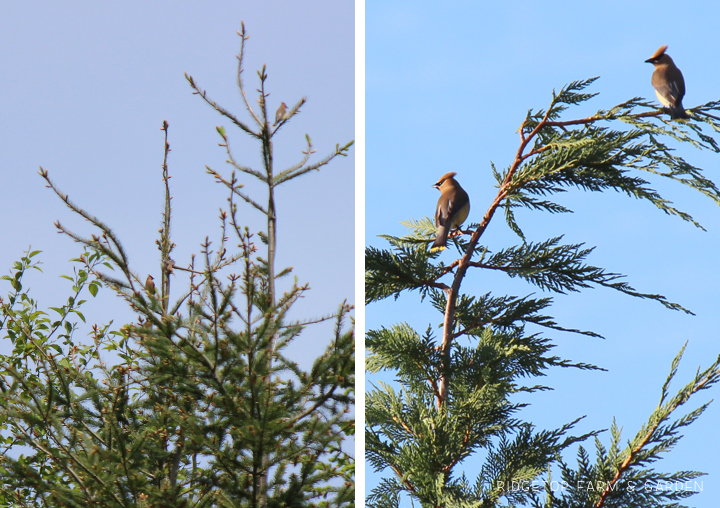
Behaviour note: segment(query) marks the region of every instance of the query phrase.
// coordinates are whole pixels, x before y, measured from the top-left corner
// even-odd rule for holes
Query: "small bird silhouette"
[[[668,107],[671,119],[676,119],[680,118],[685,119],[690,118],[686,112],[682,104],[682,99],[685,94],[685,85],[683,75],[670,56],[665,53],[668,47],[667,45],[663,45],[645,62],[653,64],[655,68],[651,80],[652,85],[655,89],[657,98],[664,106]]]
[[[281,102],[281,104],[276,113],[274,126],[281,122],[281,121],[285,119],[285,117],[287,109],[287,105],[283,102]]]
[[[441,195],[436,206],[435,220],[438,231],[435,241],[431,247],[432,251],[445,249],[448,235],[453,228],[458,228],[466,219],[469,213],[470,207],[470,203],[468,195],[460,185],[454,178],[456,172],[449,172],[442,176],[438,182],[433,187],[440,189]]]
[[[145,287],[148,293],[149,294],[154,296],[156,293],[156,289],[152,275],[148,275],[148,276],[145,283]]]

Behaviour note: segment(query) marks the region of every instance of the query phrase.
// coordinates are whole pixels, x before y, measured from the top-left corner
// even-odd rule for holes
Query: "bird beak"
[[[654,63],[653,59],[652,58],[650,59],[645,60],[645,63]]]

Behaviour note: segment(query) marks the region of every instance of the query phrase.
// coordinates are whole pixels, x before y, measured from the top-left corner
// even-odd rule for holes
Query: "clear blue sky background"
[[[455,171],[472,200],[469,222],[479,222],[496,192],[489,162],[506,168],[518,147],[517,130],[528,109],[546,108],[552,92],[573,80],[601,76],[590,91],[601,93],[586,106],[568,111],[567,118],[577,118],[637,96],[655,100],[650,78],[653,68],[644,62],[663,43],[684,73],[687,87],[686,108],[720,98],[720,74],[717,44],[711,42],[720,18],[720,6],[709,2],[636,1],[574,2],[439,2],[367,0],[366,9],[366,245],[387,247],[377,234],[404,235],[401,220],[433,215],[438,192],[430,186],[446,171]],[[673,389],[688,382],[698,366],[708,366],[720,352],[719,273],[717,254],[720,244],[720,208],[699,194],[655,179],[657,189],[708,228],[706,233],[649,205],[614,193],[594,194],[571,191],[557,199],[576,213],[558,216],[521,210],[517,217],[530,242],[565,234],[565,242],[597,246],[589,262],[626,275],[629,283],[642,292],[660,293],[694,311],[695,317],[668,310],[656,302],[636,299],[603,288],[556,298],[551,311],[561,325],[599,332],[606,340],[550,332],[559,356],[608,368],[608,373],[553,369],[542,381],[556,390],[527,396],[531,405],[522,416],[548,430],[587,414],[577,432],[610,427],[614,416],[629,440],[656,406],[672,359],[686,340],[690,340]],[[702,478],[705,491],[688,502],[697,507],[716,507],[720,494],[720,437],[720,404],[714,403],[667,457],[655,465],[659,471],[700,470],[710,474]],[[367,307],[366,329],[406,321],[420,331],[443,320],[413,294]],[[463,285],[468,292],[525,295],[538,289],[494,274],[474,273]],[[720,183],[720,155],[682,147],[677,153],[706,170],[708,176]],[[497,214],[482,242],[495,250],[519,242]],[[720,386],[700,394],[687,406],[689,410],[720,394]],[[472,480],[478,471],[477,462],[467,461],[465,471]],[[380,475],[368,472],[367,489],[377,484]],[[442,259],[452,262],[454,253],[446,250]]]
[[[251,104],[257,105],[258,69],[267,64],[270,112],[274,113],[282,100],[292,106],[304,95],[309,102],[274,138],[276,172],[301,159],[307,133],[312,137],[319,159],[354,138],[354,8],[352,3],[323,0],[302,5],[294,2],[90,2],[4,2],[0,7],[0,70],[3,92],[0,96],[3,128],[0,138],[0,197],[4,218],[0,226],[0,266],[5,274],[29,245],[43,251],[44,274],[33,274],[25,281],[42,308],[61,305],[67,299],[69,284],[58,276],[71,271],[69,259],[81,253],[79,246],[54,230],[54,220],[87,235],[91,227],[69,211],[36,174],[41,164],[55,182],[74,201],[113,228],[129,253],[131,266],[143,278],[149,273],[159,276],[159,252],[155,244],[162,215],[163,119],[169,121],[170,167],[174,212],[173,220],[174,260],[185,267],[206,236],[219,239],[219,208],[226,205],[227,192],[205,173],[205,164],[228,175],[231,170],[214,126],[226,126],[236,159],[260,170],[259,146],[194,95],[184,76],[185,71],[221,105],[252,125],[235,84],[240,24],[244,19],[250,38],[246,45],[244,79]],[[354,148],[348,158],[339,158],[319,173],[312,173],[278,189],[279,243],[278,268],[292,266],[301,283],[309,282],[313,290],[295,306],[295,318],[308,318],[333,313],[344,299],[353,300]],[[84,310],[89,323],[116,320],[116,327],[135,318],[110,291],[102,291]],[[331,338],[331,323],[307,330],[289,353],[308,366]],[[241,207],[241,217],[254,232],[266,228],[265,218],[249,206]],[[242,174],[251,192],[264,197],[264,190]],[[187,280],[179,273],[172,284],[179,290]],[[0,351],[7,352],[9,344],[0,344]]]

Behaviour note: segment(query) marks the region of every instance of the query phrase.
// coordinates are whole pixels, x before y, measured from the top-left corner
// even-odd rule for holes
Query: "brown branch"
[[[398,417],[392,417],[393,421],[398,424],[409,434],[413,436],[417,436],[416,435],[408,425]]]
[[[448,273],[449,272],[460,264],[460,259],[456,259],[456,260],[451,263],[451,264],[447,266],[444,273]]]
[[[702,111],[696,111],[698,112],[693,111],[693,113],[698,114],[712,118],[720,121],[720,117],[718,117]]]
[[[548,145],[546,145],[534,150],[527,154],[522,157],[523,161],[533,156],[543,152],[549,148],[551,147]]]
[[[453,332],[455,317],[456,300],[461,284],[466,272],[476,245],[492,219],[495,212],[507,195],[510,188],[512,179],[517,170],[524,160],[524,152],[529,143],[548,122],[549,108],[543,118],[527,136],[524,135],[525,120],[520,128],[521,142],[513,162],[495,198],[483,217],[482,221],[472,235],[464,255],[459,261],[457,270],[450,290],[446,290],[447,302],[444,316],[441,352],[443,359],[443,365],[439,385],[440,390],[436,400],[436,404],[439,410],[447,397],[448,386],[447,371],[450,364],[450,349],[453,338]]]
[[[648,442],[652,436],[652,434],[660,424],[659,421],[648,433],[640,444],[630,452],[630,453],[620,466],[613,479],[609,482],[600,496],[599,500],[595,505],[596,508],[602,508],[607,497],[613,489],[614,485],[618,482],[623,473],[625,472],[636,455]]]
[[[429,286],[438,289],[442,291],[447,292],[450,288],[447,284],[439,282],[437,282],[429,280],[421,280],[420,283],[423,286]],[[438,277],[438,278],[445,274],[448,272],[444,272],[443,274]]]
[[[522,267],[509,266],[505,266],[490,265],[485,263],[479,262],[469,262],[468,265],[473,267],[489,269],[510,272],[516,270],[518,270]]]
[[[470,331],[480,327],[485,326],[489,324],[493,324],[497,323],[500,319],[489,319],[491,320],[477,321],[470,323],[470,325],[454,334],[454,338],[464,335],[468,334]]]
[[[184,268],[176,265],[172,268],[175,270],[180,270],[199,275],[203,275],[206,273],[203,271],[199,271],[193,270],[189,268]],[[203,282],[199,283],[202,284],[202,283]]]
[[[417,493],[417,491],[413,484],[407,479],[402,480],[402,481],[405,485],[409,491],[415,494]],[[389,466],[392,468],[398,478],[400,479],[404,478],[404,476],[401,471],[400,469],[393,465]]]
[[[443,468],[443,472],[446,474],[449,474],[454,466],[462,460],[462,455],[460,455]],[[468,444],[471,432],[471,426],[469,425],[464,435],[462,445],[462,450]]]

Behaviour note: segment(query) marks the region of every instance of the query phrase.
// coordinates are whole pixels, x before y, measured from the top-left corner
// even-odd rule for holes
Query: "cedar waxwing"
[[[276,113],[274,126],[278,124],[280,122],[285,119],[287,108],[286,103],[282,102]]]
[[[645,62],[653,64],[655,68],[651,80],[652,85],[655,89],[658,100],[665,106],[669,108],[671,119],[684,118],[690,118],[686,112],[682,104],[682,99],[685,93],[685,88],[684,79],[682,73],[674,63],[670,56],[665,53],[668,47],[667,45],[663,45]]]
[[[441,193],[436,209],[435,220],[438,231],[436,239],[430,250],[443,250],[446,246],[447,238],[450,230],[460,226],[468,216],[470,208],[470,203],[468,195],[460,185],[454,178],[456,172],[449,172],[442,176],[438,182],[433,187],[439,189]]]
[[[148,276],[145,283],[145,287],[147,291],[149,294],[154,296],[156,293],[156,288],[153,279],[152,275],[148,275]]]

